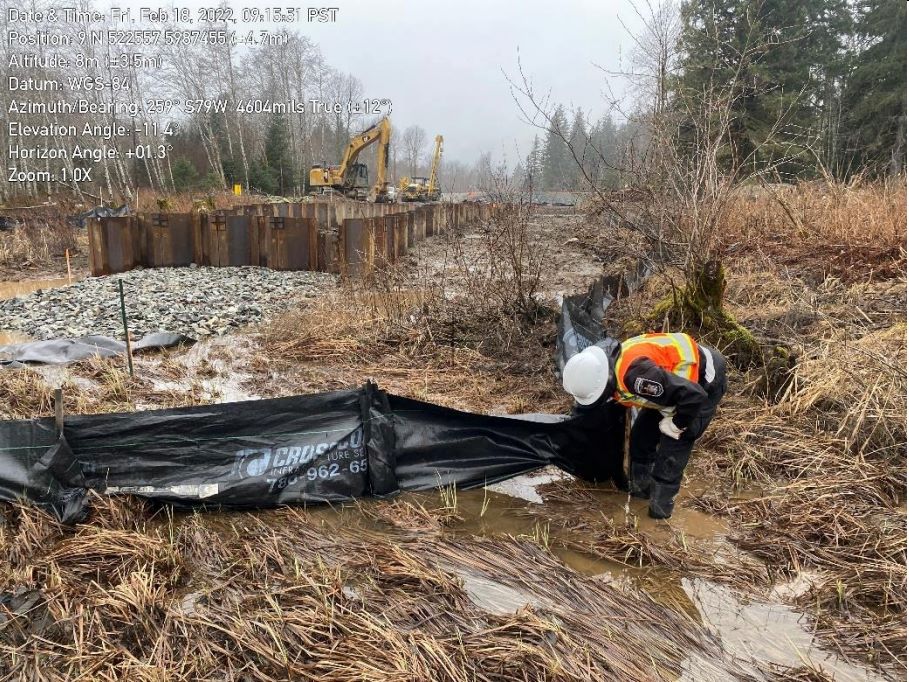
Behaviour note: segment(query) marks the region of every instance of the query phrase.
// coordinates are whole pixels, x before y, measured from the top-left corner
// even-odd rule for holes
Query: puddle
[[[69,285],[78,280],[74,278],[71,283],[67,277],[47,279],[31,279],[15,281],[0,281],[0,300],[12,299],[41,289],[51,289]],[[21,343],[31,340],[30,337],[19,332],[2,329],[2,322],[0,322],[0,345],[5,345]]]
[[[723,651],[734,657],[759,680],[770,666],[795,667],[807,664],[821,669],[838,682],[875,682],[886,679],[872,670],[851,664],[819,646],[809,629],[811,620],[800,610],[778,603],[745,599],[727,587],[704,579],[681,578],[660,567],[637,569],[591,556],[582,552],[559,547],[557,530],[550,539],[547,517],[525,513],[539,504],[524,493],[554,479],[546,471],[522,476],[515,486],[508,486],[510,493],[521,492],[520,496],[495,492],[501,486],[457,492],[456,511],[461,520],[435,531],[451,537],[514,536],[549,542],[553,553],[568,566],[585,575],[594,576],[621,589],[640,589],[656,601],[688,616],[714,634]],[[466,595],[479,607],[496,615],[510,615],[525,607],[552,608],[547,595],[536,593],[526,586],[511,584],[460,565],[441,566],[462,579]],[[357,503],[313,506],[306,514],[328,533],[335,527],[358,533],[367,541],[370,536],[404,537],[425,531],[396,528],[363,512],[374,502],[366,500]],[[724,531],[722,524],[694,510],[685,510],[674,526],[653,524],[653,534],[684,532],[691,537],[702,535],[711,538]],[[693,654],[683,662],[680,679],[689,682],[726,679],[712,661]],[[401,494],[397,499],[435,509],[443,505],[438,491]],[[595,490],[604,512],[624,513],[625,497],[614,492]],[[804,591],[813,577],[808,574],[771,592],[770,601]],[[231,516],[225,514],[206,517],[213,526],[227,523]],[[564,504],[550,504],[551,518],[562,512]],[[631,509],[640,517],[642,509],[646,515],[646,502],[640,501],[644,507]],[[280,515],[273,516],[274,523],[283,522]],[[270,523],[267,511],[262,518]],[[652,520],[641,520],[642,527]]]
[[[71,283],[65,276],[60,278],[44,279],[31,279],[15,281],[0,281],[0,300],[10,299],[20,296],[42,289],[50,289],[66,286],[77,281],[74,277]]]
[[[764,603],[757,601],[746,602],[730,589],[718,584],[698,579],[683,579],[680,586],[700,615],[702,622],[721,639],[723,649],[744,661],[792,667],[803,665],[808,662],[824,671],[838,682],[874,682],[885,679],[871,671],[855,666],[820,648],[815,644],[813,635],[802,624],[809,622],[804,613],[785,605]],[[681,679],[697,681],[697,670],[691,670]]]
[[[248,341],[242,337],[233,336],[200,340],[185,352],[171,359],[186,370],[182,379],[166,379],[154,376],[150,379],[155,390],[164,392],[171,391],[180,393],[192,390],[195,381],[203,392],[206,401],[216,403],[239,402],[260,399],[260,395],[249,391],[243,386],[250,376],[239,370],[235,364],[227,362],[227,358],[231,355],[241,356],[249,351]]]
[[[523,475],[488,486],[486,490],[510,496],[518,499],[541,505],[544,501],[541,495],[536,490],[539,486],[569,477],[561,471],[547,469],[542,471]]]
[[[499,615],[510,615],[527,606],[536,607],[546,607],[544,601],[529,592],[496,581],[469,570],[442,564],[442,568],[455,574],[462,579],[465,592],[474,604],[487,611]]]

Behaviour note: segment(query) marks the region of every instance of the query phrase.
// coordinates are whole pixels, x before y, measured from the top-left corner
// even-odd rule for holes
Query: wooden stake
[[[126,314],[125,299],[122,279],[118,279],[122,323],[124,328],[129,373],[131,377],[134,376],[134,372],[131,348],[131,343]]]
[[[68,247],[65,251],[66,263],[67,267],[68,279],[68,283],[72,285],[72,277],[69,248]]]
[[[623,445],[623,469],[630,484],[631,482],[630,442],[631,438],[632,420],[633,415],[632,408],[628,407],[625,411],[625,423]]]
[[[64,424],[63,395],[62,388],[56,388],[54,391],[55,423],[58,434],[62,436]]]

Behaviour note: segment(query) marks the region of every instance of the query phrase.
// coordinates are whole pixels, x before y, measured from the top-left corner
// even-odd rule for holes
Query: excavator
[[[436,144],[433,156],[429,179],[422,176],[410,178],[405,177],[400,180],[400,199],[405,202],[414,202],[437,201],[441,199],[441,190],[438,179],[438,169],[441,157],[443,139],[442,135],[437,135],[435,139]]]
[[[382,203],[390,201],[387,184],[385,180],[388,167],[388,155],[392,129],[389,117],[383,117],[380,121],[362,132],[353,136],[347,146],[340,164],[335,166],[313,164],[309,176],[310,193],[315,194],[337,192],[351,198]],[[367,164],[357,162],[358,155],[367,147],[378,141],[379,145],[376,159],[377,171],[376,181],[370,190]]]

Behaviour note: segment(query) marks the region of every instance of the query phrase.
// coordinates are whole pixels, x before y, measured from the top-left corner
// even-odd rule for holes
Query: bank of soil
[[[608,487],[586,483],[549,470],[482,490],[403,495],[394,501],[364,501],[340,507],[233,514],[174,515],[133,502],[97,500],[94,519],[79,529],[61,529],[32,510],[6,507],[0,533],[0,609],[7,609],[0,664],[55,679],[72,673],[126,677],[156,668],[174,679],[196,679],[216,674],[232,679],[497,679],[874,680],[904,677],[905,595],[905,493],[881,459],[894,435],[866,429],[862,414],[847,433],[839,432],[840,407],[797,395],[803,402],[771,404],[757,390],[759,372],[732,370],[730,395],[693,457],[675,516],[667,523],[646,518],[646,504]],[[137,379],[130,380],[118,360],[0,375],[1,416],[21,418],[52,410],[46,387],[63,380],[70,411],[126,410],[304,393],[359,385],[368,377],[389,391],[479,412],[564,412],[571,407],[551,366],[558,297],[584,290],[593,276],[626,267],[613,253],[619,237],[569,211],[540,210],[528,224],[528,237],[540,265],[534,314],[511,312],[494,320],[482,300],[462,308],[451,301],[488,290],[482,271],[490,241],[480,227],[424,241],[400,270],[382,274],[368,287],[344,283],[295,302],[272,322],[155,357],[137,357]],[[887,279],[854,286],[827,281],[822,288],[751,256],[729,264],[729,307],[751,328],[767,336],[796,332],[808,357],[801,386],[819,386],[826,340],[891,333],[905,313],[905,290]],[[644,330],[643,312],[664,293],[665,279],[654,279],[638,297],[614,306],[624,328]],[[873,445],[863,452],[864,488],[854,478],[853,431]],[[876,523],[873,546],[853,538],[861,523]]]

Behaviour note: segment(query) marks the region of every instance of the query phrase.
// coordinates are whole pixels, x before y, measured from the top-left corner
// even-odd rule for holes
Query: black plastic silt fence
[[[221,508],[260,508],[392,495],[402,490],[422,490],[444,485],[472,487],[488,484],[551,464],[587,479],[608,480],[621,467],[625,411],[611,403],[600,412],[568,417],[539,416],[507,417],[474,414],[387,394],[371,383],[361,389],[293,397],[130,413],[71,416],[58,423],[54,418],[0,422],[0,501],[22,500],[39,505],[69,524],[81,520],[86,514],[86,492],[92,488],[103,494],[131,494],[178,506]]]

